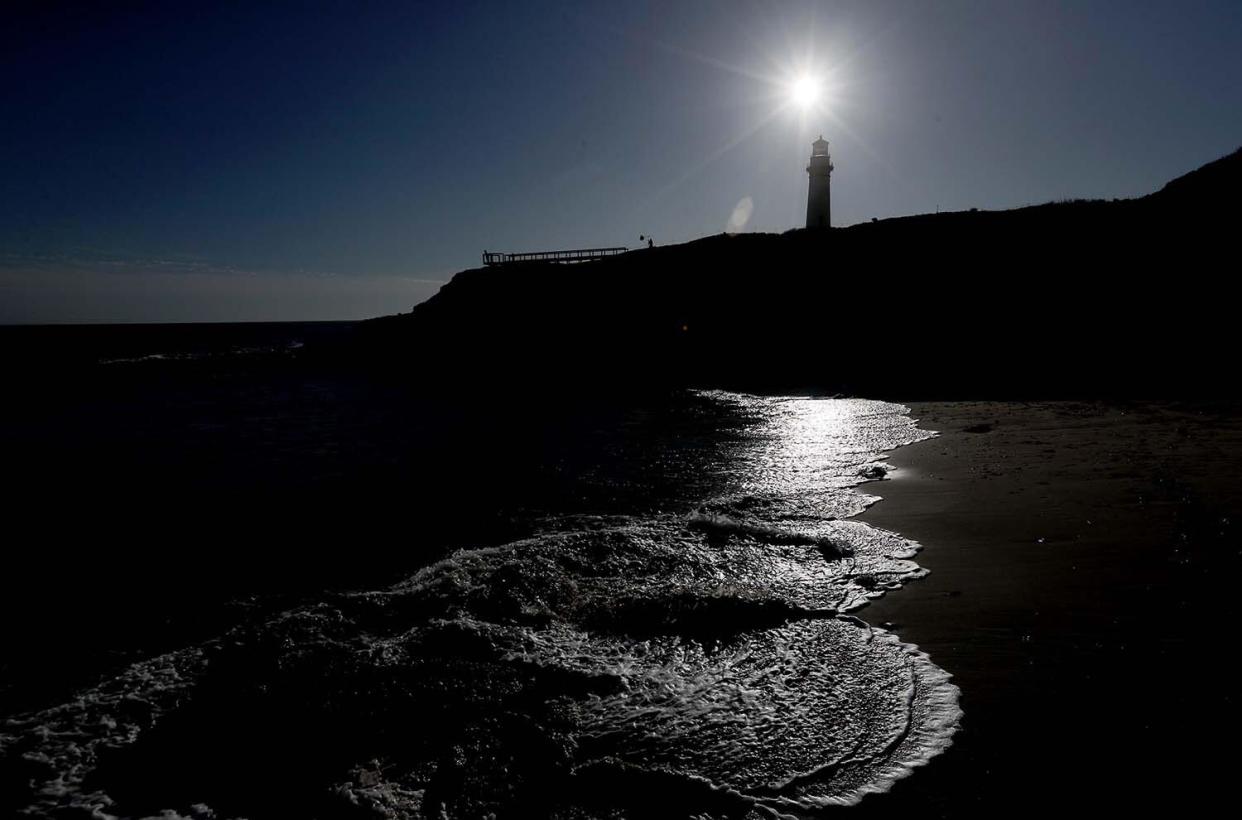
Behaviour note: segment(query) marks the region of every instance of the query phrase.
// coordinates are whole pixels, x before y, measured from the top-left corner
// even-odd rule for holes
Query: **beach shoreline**
[[[1239,564],[1235,521],[1242,501],[1233,473],[1242,452],[1242,418],[1231,404],[1045,402],[955,402],[909,404],[920,425],[941,435],[892,452],[890,478],[859,489],[882,498],[859,518],[917,541],[924,547],[916,560],[931,573],[861,610],[860,617],[917,645],[953,676],[962,693],[963,725],[951,748],[916,777],[897,784],[890,796],[861,805],[862,813],[889,817],[910,809],[945,817],[1041,814],[1055,807],[1081,812],[1208,806],[1224,788],[1205,759],[1186,751],[1205,748],[1237,727],[1235,700],[1217,674],[1228,644],[1211,629],[1235,614],[1226,588]]]

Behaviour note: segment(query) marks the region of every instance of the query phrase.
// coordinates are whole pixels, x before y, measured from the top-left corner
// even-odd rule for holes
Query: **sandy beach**
[[[913,809],[943,817],[1036,815],[1058,810],[1118,812],[1208,808],[1230,785],[1219,744],[1229,745],[1238,728],[1230,630],[1236,609],[1237,523],[1242,494],[1235,472],[1242,452],[1242,419],[1235,406],[1162,403],[1034,403],[959,402],[911,404],[913,415],[941,436],[893,452],[891,478],[862,488],[884,498],[861,518],[914,539],[925,547],[918,561],[932,573],[866,608],[864,619],[888,626],[929,653],[960,685],[965,719],[952,748],[918,776],[899,783],[893,793],[858,807],[866,815],[897,816]]]

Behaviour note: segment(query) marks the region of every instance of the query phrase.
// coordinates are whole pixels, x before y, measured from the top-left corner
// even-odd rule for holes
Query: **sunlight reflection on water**
[[[389,589],[330,598],[287,612],[258,627],[143,663],[66,705],[8,722],[0,736],[0,756],[35,753],[44,763],[41,785],[28,798],[36,814],[73,808],[113,811],[107,779],[92,776],[100,761],[122,749],[155,768],[176,748],[212,743],[206,735],[234,731],[291,758],[314,753],[316,743],[354,764],[335,771],[331,783],[308,781],[285,787],[333,797],[382,817],[480,816],[539,794],[548,815],[609,816],[635,799],[623,785],[639,773],[677,778],[688,795],[704,784],[726,804],[721,817],[755,808],[804,811],[854,802],[926,762],[948,744],[958,721],[957,691],[923,653],[855,619],[838,616],[925,573],[913,560],[917,544],[846,518],[864,508],[869,498],[853,489],[884,451],[927,437],[900,406],[865,400],[764,398],[714,392],[700,394],[722,415],[745,420],[738,435],[708,442],[685,457],[721,491],[689,512],[548,519],[541,534],[508,545],[459,550]],[[252,720],[233,727],[238,714],[286,713],[315,729],[303,738],[270,735]],[[146,728],[173,715],[181,729],[152,734]],[[192,789],[161,809],[189,812]],[[135,699],[147,704],[141,716],[124,706]],[[508,773],[500,790],[493,774],[502,764]],[[220,785],[219,800],[241,800]]]

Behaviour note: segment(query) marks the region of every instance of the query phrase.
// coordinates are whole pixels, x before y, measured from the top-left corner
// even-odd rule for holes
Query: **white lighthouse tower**
[[[829,153],[829,143],[821,136],[813,143],[811,159],[807,169],[809,178],[806,228],[828,228],[831,224],[830,174],[834,170]]]

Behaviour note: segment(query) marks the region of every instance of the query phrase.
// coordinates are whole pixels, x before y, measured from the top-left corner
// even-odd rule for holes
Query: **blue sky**
[[[353,318],[407,310],[459,269],[476,265],[481,251],[637,244],[640,233],[668,243],[721,232],[744,197],[754,205],[745,230],[782,231],[804,218],[809,142],[821,132],[832,142],[835,224],[941,209],[1001,208],[1062,198],[1135,196],[1242,145],[1242,4],[1235,0],[1167,2],[988,0],[825,2],[721,2],[155,4],[32,4],[33,11],[8,12],[0,43],[0,322],[253,320]],[[784,85],[803,71],[821,78],[827,97],[810,113],[788,105]]]

